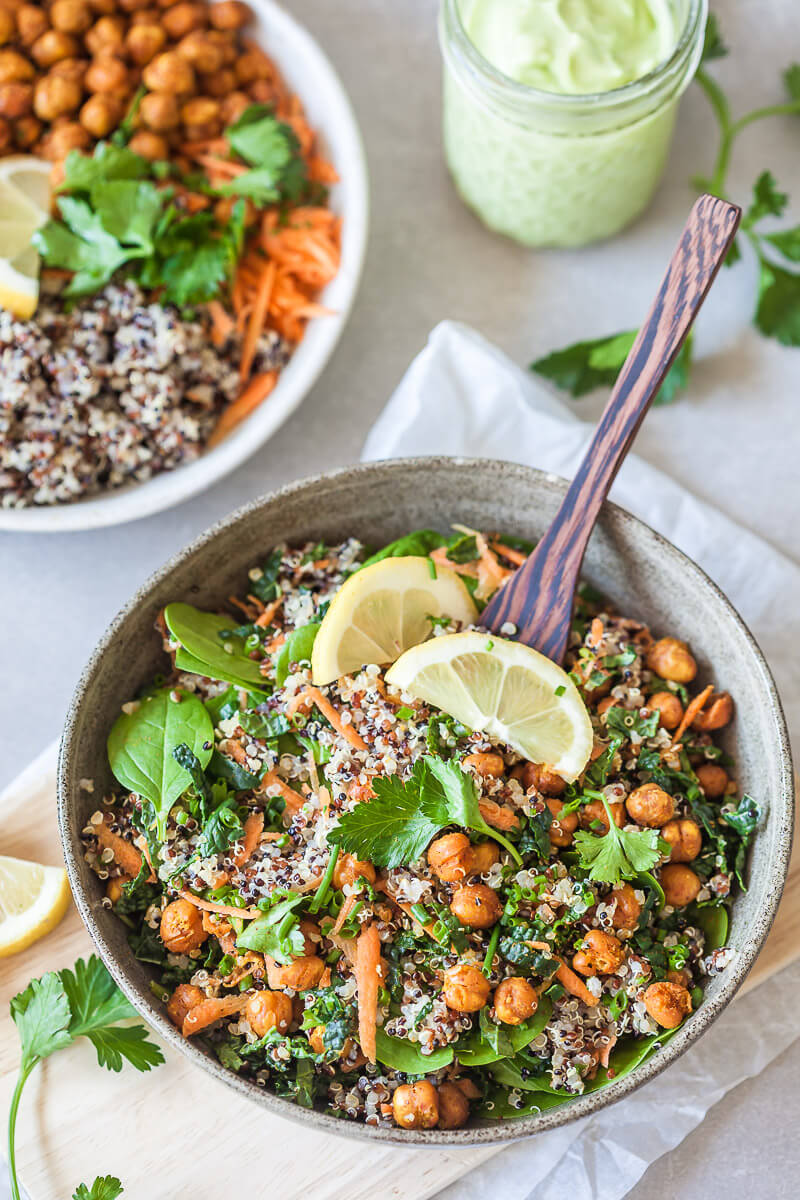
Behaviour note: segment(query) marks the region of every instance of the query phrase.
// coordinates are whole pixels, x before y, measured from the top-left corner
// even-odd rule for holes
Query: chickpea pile
[[[25,152],[59,163],[73,149],[86,151],[121,125],[140,87],[147,89],[139,104],[130,149],[152,160],[165,159],[183,143],[215,137],[252,103],[274,100],[272,65],[265,54],[243,37],[242,30],[251,19],[251,9],[241,0],[221,0],[212,4],[182,0],[56,0],[36,4],[13,0],[0,0],[0,155]]]

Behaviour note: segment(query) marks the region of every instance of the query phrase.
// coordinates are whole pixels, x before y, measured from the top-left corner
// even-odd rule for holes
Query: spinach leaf
[[[294,630],[287,638],[280,650],[275,663],[275,682],[277,687],[282,687],[289,675],[291,663],[310,662],[313,645],[320,627],[320,622],[313,622]]]
[[[726,824],[732,828],[744,839],[749,840],[756,828],[762,816],[762,809],[752,797],[745,793],[742,797],[736,810],[732,812],[727,812],[722,815]]]
[[[505,1055],[498,1042],[486,1034],[482,1023],[478,1030],[474,1029],[459,1039],[456,1047],[457,1061],[466,1066],[480,1066],[495,1062],[506,1055],[514,1056],[530,1044],[544,1029],[552,1013],[552,1001],[546,996],[541,996],[535,1015],[519,1026],[506,1027],[496,1026],[503,1031],[503,1036],[508,1047]],[[482,1018],[484,1010],[480,1010]]]
[[[249,581],[252,593],[265,604],[277,599],[280,594],[280,588],[277,581],[283,556],[280,549],[275,549],[261,568],[261,575],[255,580]]]
[[[221,720],[229,719],[239,712],[240,706],[239,696],[241,689],[231,684],[225,691],[216,696],[204,699],[205,706],[211,717],[213,723],[216,727]]]
[[[727,941],[729,920],[727,910],[723,904],[715,905],[691,906],[687,911],[687,916],[692,925],[699,927],[705,935],[705,952],[709,953],[714,950],[724,947]]]
[[[182,743],[186,744],[203,767],[208,763],[212,753],[214,735],[211,720],[202,702],[190,693],[177,693],[179,699],[173,699],[174,689],[165,688],[155,692],[141,701],[132,713],[121,713],[113,725],[108,738],[107,747],[110,767],[115,777],[124,787],[145,797],[153,803],[158,838],[163,841],[170,809],[187,787],[185,772],[173,756],[173,750]]]
[[[189,657],[183,659],[183,664],[192,661],[200,666],[181,665],[181,668],[250,689],[265,683],[258,664],[245,653],[241,639],[232,636],[229,641],[223,641],[220,637],[221,632],[231,629],[233,623],[230,617],[203,611],[183,603],[173,603],[164,608],[164,618],[171,634],[181,645]]]
[[[260,784],[262,775],[251,772],[233,759],[222,754],[219,750],[215,749],[207,766],[208,773],[215,779],[223,781],[236,791],[252,790]]]
[[[409,1075],[421,1075],[438,1070],[453,1061],[454,1051],[452,1046],[441,1047],[430,1054],[423,1055],[419,1045],[406,1039],[390,1036],[381,1027],[376,1032],[376,1054],[378,1061],[387,1066]]]
[[[275,740],[281,735],[290,731],[291,727],[286,717],[281,713],[262,713],[255,711],[240,713],[239,722],[244,731],[253,737],[267,741]]]
[[[425,557],[433,550],[446,545],[448,539],[437,531],[426,529],[421,529],[407,534],[385,546],[370,557],[363,563],[360,569],[386,558],[392,557],[415,556]]]
[[[607,728],[613,732],[629,739],[632,732],[643,738],[653,737],[659,728],[660,713],[656,710],[647,717],[642,717],[638,712],[627,710],[614,706],[608,710],[606,717]]]

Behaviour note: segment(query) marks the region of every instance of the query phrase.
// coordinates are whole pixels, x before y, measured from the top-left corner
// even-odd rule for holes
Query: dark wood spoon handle
[[[705,193],[694,204],[656,298],[624,364],[582,463],[549,529],[522,566],[489,603],[481,617],[482,624],[499,633],[507,622],[515,624],[517,639],[532,646],[558,663],[564,658],[570,631],[574,595],[587,542],[606,496],[644,416],[681,347],[734,238],[741,215],[740,208]]]

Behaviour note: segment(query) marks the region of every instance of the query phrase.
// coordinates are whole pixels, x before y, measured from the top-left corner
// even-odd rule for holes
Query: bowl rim
[[[325,369],[348,323],[363,273],[369,230],[369,179],[364,143],[351,102],[337,71],[315,38],[297,18],[272,0],[251,0],[252,7],[278,43],[290,42],[306,75],[326,98],[326,111],[330,114],[329,129],[335,130],[340,149],[337,160],[341,175],[339,203],[332,206],[343,217],[342,256],[338,273],[320,296],[333,309],[329,315],[314,319],[293,353],[267,403],[260,406],[216,446],[194,460],[158,474],[141,483],[132,483],[73,502],[18,508],[0,508],[0,531],[25,533],[82,531],[117,525],[148,517],[188,500],[224,478],[259,450],[300,406]],[[307,109],[314,107],[311,90],[297,89]],[[271,51],[283,68],[278,52]]]
[[[249,1082],[214,1061],[184,1038],[155,1007],[146,1007],[99,929],[90,900],[81,887],[78,864],[83,853],[69,841],[69,780],[76,715],[103,656],[121,626],[157,585],[197,552],[258,509],[277,504],[319,484],[353,483],[378,473],[392,478],[412,469],[458,468],[467,473],[486,469],[528,480],[562,495],[570,482],[550,472],[506,461],[459,456],[430,455],[374,461],[323,472],[283,486],[247,502],[203,532],[149,576],[111,622],[89,658],[73,693],[59,748],[57,786],[58,823],[66,865],[75,903],[100,955],[115,981],[141,1015],[169,1044],[214,1077],[271,1112],[315,1130],[364,1141],[409,1146],[460,1146],[508,1143],[567,1124],[621,1099],[661,1073],[697,1041],[728,1005],[750,971],[774,921],[788,873],[794,826],[794,783],[790,743],[782,705],[769,667],[752,633],[724,593],[695,562],[645,522],[613,502],[605,500],[599,517],[608,516],[625,527],[643,529],[659,550],[709,592],[739,628],[769,697],[779,753],[780,788],[773,804],[781,834],[764,891],[760,930],[727,967],[720,994],[704,1002],[696,1016],[654,1055],[618,1082],[541,1113],[486,1125],[448,1131],[405,1131],[347,1122],[323,1112],[306,1109]]]

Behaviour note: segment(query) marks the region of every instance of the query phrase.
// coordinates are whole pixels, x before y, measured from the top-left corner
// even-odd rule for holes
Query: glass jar
[[[709,0],[672,0],[679,36],[671,57],[645,76],[612,91],[586,95],[547,93],[512,80],[487,61],[470,40],[461,18],[458,0],[441,0],[439,34],[444,63],[443,100],[443,129],[446,160],[460,195],[486,225],[529,246],[574,247],[613,235],[633,220],[648,206],[662,174],[671,142],[679,98],[695,74],[702,52]]]

